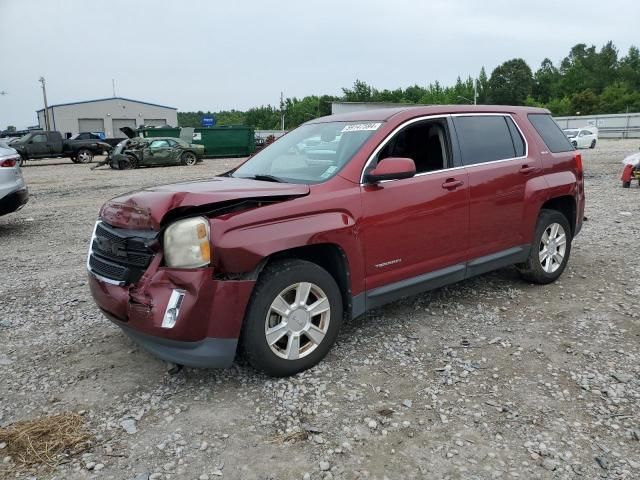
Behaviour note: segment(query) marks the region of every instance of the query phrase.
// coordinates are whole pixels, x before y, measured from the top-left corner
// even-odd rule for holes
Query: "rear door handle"
[[[449,178],[442,184],[442,188],[450,190],[452,190],[464,185],[464,183],[462,180],[458,180],[454,178]]]
[[[520,173],[525,174],[533,173],[533,172],[537,171],[537,168],[526,164],[519,169]]]

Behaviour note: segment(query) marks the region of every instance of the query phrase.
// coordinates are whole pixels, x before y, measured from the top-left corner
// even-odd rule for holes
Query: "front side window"
[[[376,163],[387,157],[396,157],[411,158],[415,164],[417,174],[440,170],[451,167],[450,160],[450,145],[446,119],[435,119],[416,122],[406,127],[394,135],[377,154]],[[374,168],[375,164],[370,166],[369,170]]]
[[[475,115],[454,117],[454,123],[462,155],[462,160],[465,165],[472,165],[494,161],[514,158],[518,156],[506,117],[502,115]]]
[[[285,135],[255,155],[233,172],[232,176],[238,178],[251,178],[301,184],[314,184],[326,181],[336,175],[353,157],[370,137],[384,124],[380,121],[357,121],[355,122],[333,122],[305,124]]]
[[[528,118],[531,123],[551,152],[556,153],[566,152],[575,150],[562,130],[549,114],[528,114]]]
[[[46,135],[42,134],[38,134],[40,135],[35,135],[32,140],[33,143],[44,143],[48,140],[47,139]]]

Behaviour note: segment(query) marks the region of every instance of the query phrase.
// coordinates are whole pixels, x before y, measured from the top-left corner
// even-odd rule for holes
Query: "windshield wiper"
[[[257,174],[255,175],[246,177],[242,177],[240,178],[245,178],[257,180],[262,181],[267,181],[280,183],[284,183],[284,180],[281,179],[275,176],[266,174]]]

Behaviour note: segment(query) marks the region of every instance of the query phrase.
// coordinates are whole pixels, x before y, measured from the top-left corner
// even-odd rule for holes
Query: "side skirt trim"
[[[525,261],[530,253],[531,245],[522,245],[471,260],[465,264],[459,264],[396,282],[363,292],[353,297],[352,306],[352,318],[356,318],[371,309],[376,308],[404,297],[418,294],[501,268]]]

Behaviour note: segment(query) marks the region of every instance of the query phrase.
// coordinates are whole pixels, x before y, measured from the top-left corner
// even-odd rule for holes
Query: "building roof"
[[[113,100],[121,100],[147,105],[163,108],[177,110],[177,108],[168,106],[151,103],[122,97],[110,97],[106,98],[97,99],[82,101],[65,103],[50,105],[48,106],[49,108],[90,103],[106,101]],[[43,107],[42,109],[37,110],[37,113],[45,111]]]

